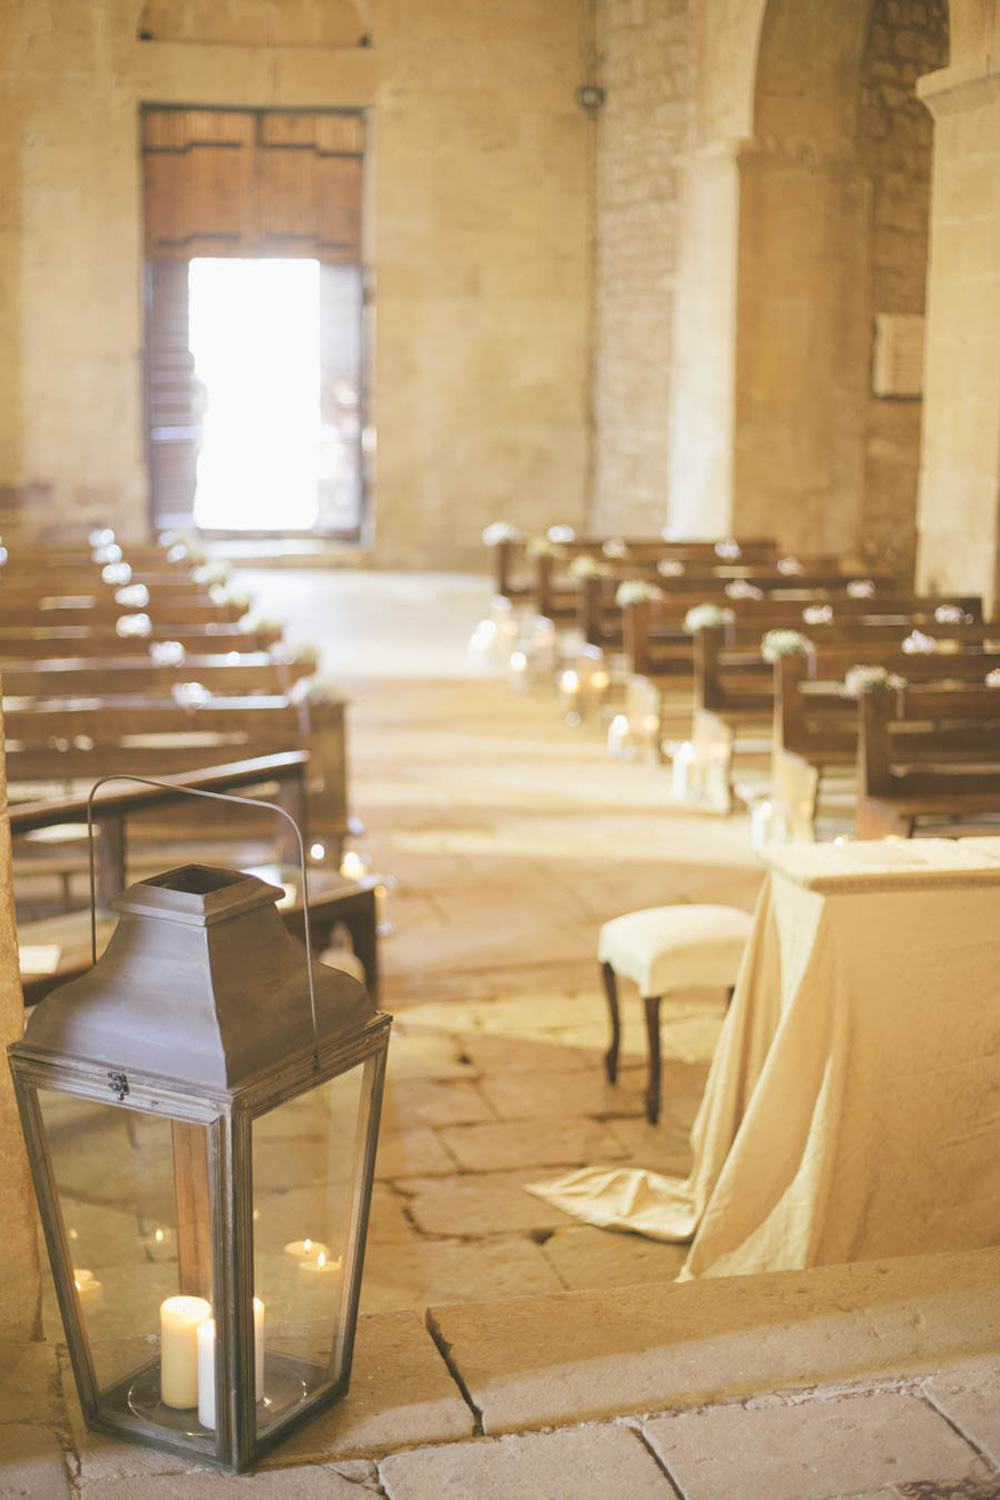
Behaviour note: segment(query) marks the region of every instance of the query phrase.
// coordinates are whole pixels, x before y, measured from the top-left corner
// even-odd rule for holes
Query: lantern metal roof
[[[80,978],[50,992],[36,1008],[27,1025],[22,1047],[38,1053],[83,1060],[104,1067],[228,1093],[246,1085],[258,1074],[319,1044],[360,1032],[377,1013],[363,986],[349,974],[314,963],[315,1030],[307,966],[302,947],[288,932],[275,906],[283,891],[251,875],[193,863],[133,884],[110,902],[122,915],[98,963]]]

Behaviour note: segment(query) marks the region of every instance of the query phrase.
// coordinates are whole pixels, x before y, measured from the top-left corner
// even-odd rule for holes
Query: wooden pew
[[[0,620],[0,659],[37,661],[83,654],[88,655],[111,653],[149,658],[152,643],[166,640],[177,642],[191,655],[225,652],[266,652],[278,646],[282,638],[282,626],[276,622],[260,622],[247,629],[246,619],[241,623],[210,623],[205,625],[171,626],[168,630],[147,618],[145,630],[124,635],[116,624],[96,623],[89,625],[52,624],[21,626]]]
[[[829,773],[856,773],[858,716],[856,700],[845,693],[844,678],[853,666],[875,666],[908,681],[982,685],[988,673],[1000,667],[1000,647],[982,650],[964,645],[961,650],[922,655],[888,651],[882,646],[859,643],[850,647],[782,657],[774,665],[774,768],[772,794],[775,815],[789,837],[811,837],[823,777]]]
[[[34,661],[0,660],[0,678],[5,699],[24,697],[80,697],[139,694],[160,695],[197,682],[214,695],[286,694],[295,683],[315,671],[314,658],[309,654],[272,655],[266,652],[240,652],[185,656],[180,665],[158,664],[148,656],[83,656]]]
[[[859,796],[855,831],[858,838],[911,837],[922,819],[933,824],[935,832],[966,832],[987,817],[1000,815],[1000,689],[982,686],[919,684],[888,691],[865,691],[858,703],[858,764]]]
[[[143,812],[167,808],[220,806],[185,796],[186,789],[232,792],[270,791],[274,782],[279,804],[297,820],[308,848],[305,789],[309,755],[300,750],[167,777],[174,789],[122,783],[103,786],[94,797],[97,901],[101,908],[128,883],[128,827]],[[313,953],[319,955],[333,926],[342,922],[350,934],[355,954],[363,965],[370,995],[377,1000],[379,979],[376,931],[375,881],[347,882],[341,877],[314,870],[309,873],[309,919]],[[54,943],[60,948],[59,964],[52,973],[23,975],[26,1004],[33,1004],[51,989],[90,968],[89,912],[36,924],[18,922],[21,944]],[[86,824],[87,797],[77,797],[24,805],[11,809],[10,822],[15,844],[28,833],[62,824]],[[276,851],[282,874],[297,890],[300,880],[297,842],[284,819],[277,819]],[[290,931],[301,939],[304,935],[305,915],[300,895],[281,913]],[[98,922],[98,952],[102,951],[115,923],[104,913]],[[226,806],[227,813],[239,815],[239,809]]]
[[[347,822],[344,705],[340,700],[294,701],[287,696],[218,697],[199,705],[181,705],[167,698],[124,695],[89,699],[13,699],[5,709],[8,781],[14,793],[18,784],[90,782],[108,774],[160,775],[191,770],[267,752],[307,748],[311,753],[308,788],[310,825],[336,838],[343,835]]]

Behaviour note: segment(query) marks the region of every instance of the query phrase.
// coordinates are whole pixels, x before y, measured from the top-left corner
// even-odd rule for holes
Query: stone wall
[[[924,313],[933,125],[929,112],[914,91],[918,76],[946,65],[948,53],[948,14],[946,0],[875,0],[862,72],[858,152],[872,183],[870,276],[872,314],[920,314]],[[881,563],[913,565],[916,544],[916,508],[922,403],[918,399],[868,399],[866,416],[864,491],[859,525],[863,554]]]
[[[16,83],[0,131],[0,315],[8,324],[0,383],[0,497],[51,494],[51,506],[32,505],[32,514],[108,520],[126,534],[143,534],[147,522],[142,407],[142,256],[138,113],[141,102],[287,108],[365,105],[371,109],[369,256],[375,300],[375,413],[379,442],[375,476],[374,555],[377,563],[434,567],[481,564],[480,530],[499,515],[524,524],[536,516],[582,520],[588,467],[590,124],[573,100],[580,79],[581,17],[577,0],[508,0],[502,7],[434,0],[324,1],[213,5],[181,0],[13,0],[2,8],[3,56]],[[358,12],[370,25],[370,47],[333,45],[323,29]],[[249,22],[274,42],[247,45]],[[310,32],[326,44],[298,45]]]
[[[682,177],[677,158],[690,142],[694,109],[694,25],[692,0],[603,0],[599,10],[598,43],[606,100],[599,124],[597,174],[597,273],[595,323],[595,477],[593,520],[596,528],[645,533],[658,531],[667,519],[669,416]]]

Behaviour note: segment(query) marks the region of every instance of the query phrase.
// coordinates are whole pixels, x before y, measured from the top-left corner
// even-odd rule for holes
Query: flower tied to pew
[[[1000,688],[1000,668],[995,668],[985,675],[985,685],[991,688]]]
[[[547,537],[533,537],[526,543],[525,554],[530,559],[535,559],[546,556],[556,556],[558,549]]]
[[[136,611],[145,609],[151,600],[148,588],[142,584],[128,584],[115,590],[114,599],[116,603],[129,610]]]
[[[802,563],[794,556],[786,556],[779,559],[776,564],[777,572],[783,576],[800,576],[804,574],[805,569]]]
[[[935,654],[938,649],[938,641],[933,637],[925,634],[917,629],[914,629],[909,636],[904,639],[901,644],[902,651],[907,654]]]
[[[683,628],[686,633],[693,634],[702,629],[719,627],[730,622],[735,618],[733,610],[710,602],[691,607],[684,617]]]
[[[227,563],[217,561],[201,565],[193,569],[192,576],[196,583],[207,586],[228,584],[232,571]]]
[[[154,641],[150,643],[149,650],[150,657],[154,665],[159,666],[176,667],[182,665],[186,656],[186,652],[182,643],[174,640]]]
[[[246,591],[229,589],[225,584],[212,584],[209,588],[209,597],[211,602],[218,607],[230,606],[244,610],[248,609],[251,602],[251,595]]]
[[[630,554],[630,550],[626,542],[621,538],[610,538],[602,544],[602,552],[605,557],[619,560],[627,558]]]
[[[615,603],[621,609],[633,604],[661,599],[664,597],[662,590],[655,585],[640,579],[624,580],[616,590]]]
[[[664,578],[672,578],[684,576],[685,570],[685,564],[677,559],[661,559],[656,566],[657,573]]]
[[[123,615],[116,620],[116,633],[120,638],[137,637],[146,637],[150,635],[152,627],[149,615],[145,613],[133,613]]]
[[[125,586],[131,584],[132,568],[126,561],[116,563],[109,563],[103,566],[101,576],[104,583],[110,586]]]
[[[243,634],[253,634],[257,632],[268,633],[280,633],[283,627],[281,622],[271,618],[255,615],[248,612],[239,619],[237,628]]]
[[[764,661],[773,664],[782,657],[790,655],[800,655],[812,653],[814,649],[813,643],[799,632],[791,629],[775,629],[769,631],[762,637],[760,651]]]
[[[883,666],[875,664],[853,666],[846,674],[843,686],[843,695],[857,700],[867,691],[880,692],[905,688],[907,680],[898,674],[891,673]]]
[[[934,614],[935,621],[940,624],[952,624],[973,623],[973,617],[964,610],[961,606],[953,604],[943,604],[936,607]]]
[[[569,577],[576,580],[605,577],[611,576],[613,570],[606,564],[589,554],[579,554],[570,561],[567,571]]]
[[[506,543],[520,541],[522,534],[516,526],[502,521],[496,521],[486,526],[482,533],[482,541],[487,547],[494,548]]]
[[[171,688],[171,697],[178,706],[194,711],[207,705],[212,699],[212,692],[197,680],[183,683],[174,683]]]
[[[337,684],[313,678],[300,678],[289,690],[287,696],[290,702],[297,704],[319,705],[337,703],[345,701],[343,692]]]
[[[572,543],[576,538],[575,528],[565,524],[556,524],[549,527],[547,533],[547,539],[551,542],[558,545]]]
[[[743,599],[764,600],[764,591],[757,586],[744,579],[735,579],[726,585],[725,590],[726,596],[733,599]]]
[[[809,605],[803,609],[803,621],[808,625],[815,625],[832,623],[834,618],[834,612],[831,604]]]
[[[736,539],[728,538],[716,543],[714,549],[715,554],[721,561],[738,561],[742,556],[742,550]]]
[[[867,578],[849,580],[846,586],[846,595],[851,598],[873,598],[876,594],[876,585],[873,579]]]

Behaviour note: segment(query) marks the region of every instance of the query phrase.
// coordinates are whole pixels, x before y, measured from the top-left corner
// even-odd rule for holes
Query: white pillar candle
[[[215,1319],[207,1318],[197,1326],[198,1416],[202,1426],[215,1430],[216,1425],[215,1382]],[[255,1399],[259,1402],[264,1396],[264,1320],[265,1306],[261,1299],[253,1298],[255,1366]]]
[[[185,1295],[165,1299],[160,1308],[160,1326],[161,1402],[174,1409],[188,1409],[198,1406],[198,1325],[211,1316],[210,1304],[204,1299]]]
[[[215,1319],[207,1318],[197,1326],[197,1334],[198,1419],[202,1426],[211,1429],[216,1428],[215,1390]]]

